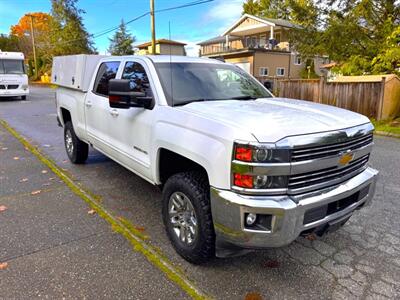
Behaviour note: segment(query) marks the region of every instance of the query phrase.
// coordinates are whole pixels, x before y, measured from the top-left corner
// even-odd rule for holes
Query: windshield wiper
[[[188,104],[194,102],[200,102],[209,101],[213,99],[198,98],[200,99],[194,99],[181,101],[177,103],[174,103],[173,106],[180,106]]]
[[[255,100],[259,98],[257,97],[246,95],[247,96],[242,96],[232,97],[229,99],[238,100]]]

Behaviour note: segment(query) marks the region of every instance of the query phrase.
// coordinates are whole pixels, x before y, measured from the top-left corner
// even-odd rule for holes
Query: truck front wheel
[[[79,164],[83,163],[87,160],[88,154],[88,144],[87,144],[79,139],[76,135],[73,128],[72,122],[69,121],[65,123],[64,128],[64,141],[67,154],[71,162],[75,164]]]
[[[200,172],[183,172],[170,177],[165,184],[163,191],[163,219],[167,234],[173,246],[179,255],[191,263],[198,264],[206,262],[215,256],[215,236],[212,219],[210,201],[208,179]]]

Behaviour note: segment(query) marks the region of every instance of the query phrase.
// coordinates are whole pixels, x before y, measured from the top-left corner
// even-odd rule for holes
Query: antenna
[[[172,108],[174,105],[173,88],[173,81],[172,64],[172,53],[171,42],[169,44],[169,58],[170,76],[170,84],[171,94],[171,98]],[[171,41],[171,33],[170,20],[169,23],[169,40]]]

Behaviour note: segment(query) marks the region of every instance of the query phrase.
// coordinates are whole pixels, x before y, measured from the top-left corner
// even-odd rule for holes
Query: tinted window
[[[100,65],[96,78],[94,86],[94,92],[101,95],[108,96],[109,80],[115,78],[118,71],[118,68],[120,63],[118,62],[105,62]]]
[[[3,74],[24,74],[24,69],[23,60],[18,60],[7,59],[3,60],[0,60],[0,73]]]
[[[132,91],[137,92],[143,92],[148,96],[152,96],[152,94],[148,77],[145,70],[141,64],[136,62],[127,62],[126,64],[121,78],[124,79],[129,79],[130,81],[130,87]]]

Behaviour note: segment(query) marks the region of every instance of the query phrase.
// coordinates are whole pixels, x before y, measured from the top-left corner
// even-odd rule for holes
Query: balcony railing
[[[214,54],[234,52],[236,51],[248,49],[265,49],[281,51],[290,51],[289,43],[287,42],[282,42],[277,44],[277,45],[273,47],[269,44],[249,43],[249,44],[242,47],[222,46],[218,45],[212,46],[206,46],[201,48],[200,53],[201,56]]]

